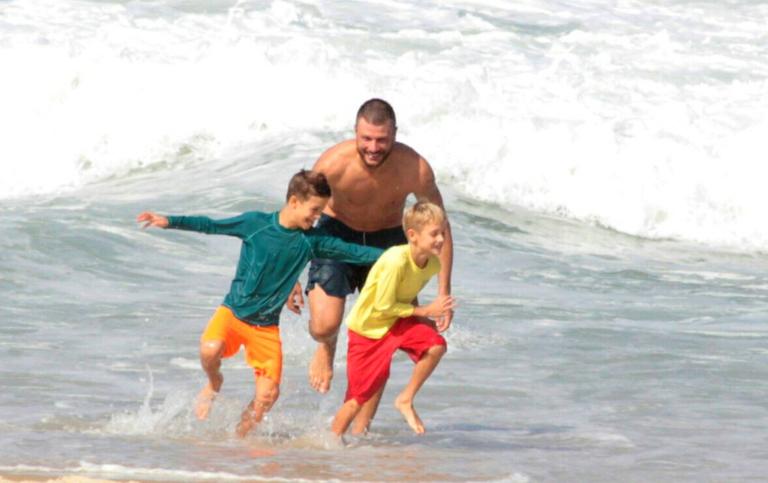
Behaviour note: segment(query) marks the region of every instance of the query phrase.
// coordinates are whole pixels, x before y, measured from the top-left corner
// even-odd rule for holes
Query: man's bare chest
[[[382,206],[389,205],[400,206],[413,189],[408,184],[402,180],[392,179],[381,179],[349,178],[336,186],[332,187],[334,202],[339,203],[357,205],[367,205]]]

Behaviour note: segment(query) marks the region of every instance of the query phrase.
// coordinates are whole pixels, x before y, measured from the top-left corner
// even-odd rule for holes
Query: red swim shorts
[[[220,306],[213,315],[201,337],[201,342],[212,341],[224,341],[224,351],[222,357],[226,358],[231,357],[238,353],[241,346],[245,346],[245,359],[249,366],[253,367],[256,376],[265,376],[279,384],[281,380],[282,364],[282,351],[280,335],[278,326],[256,326],[248,324],[238,319],[228,307]]]
[[[347,372],[348,384],[345,400],[355,399],[361,405],[375,395],[385,384],[389,376],[391,362],[395,351],[399,349],[405,351],[414,362],[418,362],[427,350],[436,345],[446,346],[446,341],[437,331],[434,327],[413,317],[399,319],[381,339],[371,339],[348,330]]]

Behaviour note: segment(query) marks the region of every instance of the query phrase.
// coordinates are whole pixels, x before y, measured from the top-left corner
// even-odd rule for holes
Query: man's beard
[[[390,155],[392,150],[384,151],[381,159],[375,164],[371,164],[366,160],[366,156],[365,151],[358,148],[358,153],[360,158],[365,166],[372,169],[375,169],[383,165]]]

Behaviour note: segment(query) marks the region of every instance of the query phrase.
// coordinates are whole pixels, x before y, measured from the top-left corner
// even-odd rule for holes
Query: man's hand
[[[142,228],[145,229],[152,226],[162,228],[167,228],[169,223],[167,218],[164,216],[156,214],[152,212],[146,211],[138,214],[136,221],[143,224]]]
[[[304,306],[304,299],[301,284],[297,282],[291,292],[285,304],[286,308],[292,312],[296,314],[301,314],[301,310]]]

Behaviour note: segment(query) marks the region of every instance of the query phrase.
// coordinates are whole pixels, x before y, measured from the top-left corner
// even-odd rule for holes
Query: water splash
[[[103,429],[106,433],[128,435],[152,435],[174,433],[189,431],[191,419],[190,403],[191,399],[190,394],[184,393],[169,394],[158,407],[153,410],[151,403],[154,395],[154,380],[153,373],[150,367],[146,366],[148,374],[148,389],[141,406],[136,412],[130,412],[111,416],[109,421]]]

